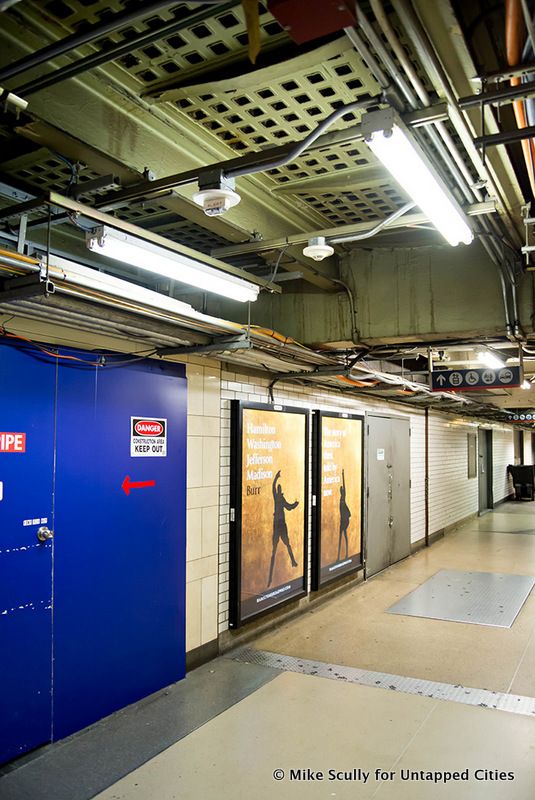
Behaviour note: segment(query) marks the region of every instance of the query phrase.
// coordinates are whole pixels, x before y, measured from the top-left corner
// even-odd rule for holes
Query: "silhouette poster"
[[[315,475],[316,512],[315,529],[315,561],[316,573],[315,588],[331,580],[358,568],[362,565],[362,493],[363,471],[363,419],[359,417],[317,413],[316,428],[317,457]]]
[[[303,410],[282,408],[279,412],[270,407],[242,404],[239,409],[237,449],[241,455],[239,466],[234,468],[233,475],[241,486],[235,487],[238,510],[234,545],[240,544],[234,559],[239,586],[235,591],[239,622],[304,593],[305,579],[306,482],[307,466],[307,415]]]

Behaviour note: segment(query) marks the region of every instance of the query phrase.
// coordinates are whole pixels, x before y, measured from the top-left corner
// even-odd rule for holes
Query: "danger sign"
[[[167,454],[167,419],[161,419],[142,417],[131,417],[130,455],[133,457],[165,457]]]
[[[4,432],[0,432],[0,453],[22,453],[26,452],[26,433]]]

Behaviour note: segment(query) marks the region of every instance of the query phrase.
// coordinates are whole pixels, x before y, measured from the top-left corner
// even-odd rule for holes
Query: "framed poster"
[[[306,595],[307,554],[308,414],[305,409],[231,401],[232,413],[230,547],[230,628],[236,628],[245,622],[285,602]]]
[[[314,443],[313,470],[313,555],[312,587],[315,591],[335,579],[362,568],[363,488],[363,459],[364,417],[356,415],[316,411],[314,415],[313,439]]]

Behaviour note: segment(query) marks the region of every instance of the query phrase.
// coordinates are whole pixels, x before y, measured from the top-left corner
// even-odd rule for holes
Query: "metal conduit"
[[[431,139],[455,178],[458,185],[466,199],[471,202],[475,196],[479,202],[482,198],[482,193],[473,186],[473,179],[460,154],[449,132],[443,123],[438,123],[436,132],[431,126],[429,133]],[[426,106],[430,104],[430,99],[428,94],[403,50],[379,0],[371,0],[372,7],[384,34],[399,60],[421,101]],[[496,241],[489,241],[480,236],[480,240],[488,254],[498,267],[503,296],[507,335],[513,338],[514,329],[518,329],[516,290],[513,276],[507,276],[510,284],[513,307],[513,320],[511,314],[500,253]],[[453,170],[447,154],[446,147],[458,166],[458,170]],[[380,50],[379,54],[383,57],[383,53],[386,49],[380,39],[376,36]],[[489,231],[487,220],[483,220],[481,224],[485,231]],[[358,16],[359,23],[366,18],[361,11]],[[390,60],[395,70],[396,65]]]
[[[468,154],[478,174],[486,179],[505,210],[514,229],[514,221],[511,214],[508,210],[499,187],[483,162],[473,142],[473,135],[460,109],[448,78],[421,23],[406,0],[392,0],[392,4],[408,36],[417,48],[419,57],[427,71],[435,76],[450,107],[452,123],[464,144]]]
[[[328,237],[328,244],[340,244],[364,240],[372,237],[386,227],[391,223],[402,216],[410,210],[415,207],[415,203],[411,201],[402,206],[402,207],[389,216],[384,219],[372,228],[364,232],[352,235]]]
[[[382,41],[377,35],[361,9],[357,7],[357,21],[363,32],[382,60],[391,76],[396,82],[412,110],[417,110],[419,106],[416,96],[400,73],[396,65]],[[428,135],[467,201],[472,201],[472,193],[466,185],[462,175],[457,166],[458,162],[461,161],[460,157],[455,158],[455,163],[451,163],[447,150],[434,128],[430,125]],[[346,36],[353,29],[345,28]],[[469,183],[473,180],[469,177]]]
[[[273,159],[260,165],[251,165],[239,167],[235,167],[225,171],[224,176],[231,178],[237,178],[253,174],[261,171],[265,171],[277,168],[295,159],[303,152],[329,127],[340,118],[351,112],[364,109],[380,102],[380,96],[366,100],[358,101],[342,106],[334,111],[328,116],[307,136],[299,142],[286,154],[278,158]]]
[[[95,53],[74,62],[49,74],[23,84],[13,91],[25,98],[41,90],[114,60],[121,56],[125,55],[138,48],[152,43],[185,27],[203,21],[214,14],[214,8],[212,4],[209,8],[192,15],[185,19],[168,23],[157,30],[146,33],[132,40],[116,46],[102,53]],[[226,11],[236,6],[235,1],[219,4],[217,11]]]
[[[94,24],[81,32],[74,33],[10,64],[0,69],[0,80],[5,80],[20,74],[55,57],[82,45],[91,43],[103,36],[113,32],[143,16],[156,12],[174,4],[168,0],[141,5],[135,9],[114,15],[108,22]]]
[[[381,0],[371,0],[371,6],[377,20],[384,34],[405,72],[418,97],[425,107],[429,107],[432,103],[427,91],[401,45],[384,9]],[[473,186],[474,180],[462,158],[446,126],[441,122],[436,125],[436,129],[454,160],[467,185],[463,190],[466,199],[472,202],[474,196],[478,201],[482,201],[482,193]]]

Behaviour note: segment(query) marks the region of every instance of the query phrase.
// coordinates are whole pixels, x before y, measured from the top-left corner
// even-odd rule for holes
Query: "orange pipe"
[[[0,248],[0,257],[3,256],[10,257],[8,258],[35,265],[37,265],[39,262],[35,259],[25,256],[16,252],[10,251]]]
[[[507,65],[514,67],[520,63],[522,54],[523,41],[525,37],[525,27],[520,0],[505,0],[505,31]],[[533,139],[521,141],[522,148],[532,191],[535,197],[535,148]],[[512,103],[518,129],[527,128],[527,122],[524,104],[522,100],[517,100]],[[521,81],[520,77],[513,77],[510,82],[512,86],[520,85]]]

